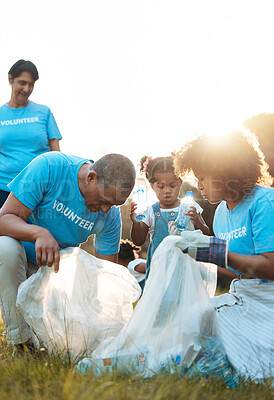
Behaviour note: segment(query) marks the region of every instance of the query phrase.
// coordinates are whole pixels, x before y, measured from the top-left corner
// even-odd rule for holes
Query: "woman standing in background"
[[[33,91],[35,83],[39,78],[38,70],[34,64],[30,61],[26,61],[21,59],[12,66],[8,73],[8,77],[11,88],[11,97],[9,102],[0,107],[0,207],[3,205],[10,192],[7,184],[37,156],[45,152],[52,151],[60,151],[59,142],[62,138],[53,115],[48,106],[37,104],[28,99]]]

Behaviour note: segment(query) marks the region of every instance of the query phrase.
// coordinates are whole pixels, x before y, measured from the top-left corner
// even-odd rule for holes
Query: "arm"
[[[50,151],[60,151],[59,142],[62,138],[62,137],[53,114],[49,108],[48,109],[47,128],[47,132],[49,140]]]
[[[26,223],[27,220],[32,213],[32,210],[25,206],[11,193],[3,206],[0,210],[0,236],[9,236],[15,239],[24,241],[35,242],[36,260],[38,266],[47,265],[50,267],[54,265],[55,272],[58,272],[59,268],[60,255],[59,254],[59,245],[48,230],[35,225],[33,225]]]
[[[258,188],[253,197],[250,197],[250,201],[243,203],[242,212],[241,211],[243,220],[241,220],[241,215],[237,216],[237,223],[231,219],[231,226],[227,230],[223,221],[224,215],[223,210],[226,206],[224,202],[216,210],[214,221],[214,230],[218,235],[222,232],[229,230],[231,231],[236,227],[245,226],[244,234],[238,238],[229,241],[228,252],[228,265],[232,268],[244,274],[250,278],[254,278],[274,280],[274,234],[273,225],[274,211],[273,207],[274,193],[273,189],[267,188]],[[241,254],[241,243],[246,246],[247,254]],[[247,218],[249,223],[245,222]]]
[[[59,143],[60,139],[49,139],[49,143],[50,151],[60,151],[60,147]]]
[[[146,272],[146,262],[142,262],[135,266],[135,268],[134,268],[137,272],[145,274]]]
[[[131,209],[130,216],[132,222],[131,235],[132,240],[134,244],[139,246],[143,245],[146,239],[149,228],[148,227],[145,223],[141,222],[137,222],[134,217],[134,212],[136,209],[136,204],[134,201],[131,205]]]
[[[228,251],[228,241],[214,237],[209,237],[209,243],[198,244],[197,249],[197,253],[193,257],[197,261],[214,263],[219,267],[217,272],[232,278],[239,278],[239,276],[232,271],[226,268],[227,265],[239,272],[245,274],[247,278],[254,278],[274,280],[274,252],[268,252],[255,255],[244,255]],[[225,256],[227,251],[227,257]]]
[[[229,266],[237,270],[238,271],[243,273],[250,277],[264,279],[274,280],[274,252],[262,253],[258,255],[243,255],[235,253],[228,252],[228,262]]]
[[[232,279],[235,279],[239,278],[239,275],[238,275],[233,271],[227,268],[224,268],[217,266],[217,273],[220,275],[222,275]]]
[[[100,259],[106,260],[114,263],[118,263],[118,253],[111,255],[105,255],[101,254],[96,251],[95,252],[95,256]]]
[[[196,209],[194,206],[191,206],[186,214],[187,215],[189,215],[191,221],[196,229],[200,229],[204,235],[209,235],[209,228],[206,224],[200,212],[198,215]]]

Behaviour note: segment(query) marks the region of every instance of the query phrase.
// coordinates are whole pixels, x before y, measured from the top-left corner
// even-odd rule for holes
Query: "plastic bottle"
[[[176,227],[180,232],[188,229],[190,220],[188,215],[184,215],[194,203],[193,196],[193,192],[191,191],[187,191],[185,196],[182,200],[180,206],[179,213],[175,221],[175,225]]]
[[[145,217],[145,215],[144,213],[148,206],[146,198],[146,192],[145,187],[140,187],[142,188],[137,189],[136,193],[134,197],[134,202],[136,202],[137,206],[136,211],[135,209],[134,217],[137,222],[141,222]]]

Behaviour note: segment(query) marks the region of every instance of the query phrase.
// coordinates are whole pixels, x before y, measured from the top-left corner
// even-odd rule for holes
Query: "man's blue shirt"
[[[57,152],[49,152],[35,158],[8,186],[17,199],[27,207],[33,211],[28,221],[28,223],[37,225],[46,229],[51,233],[58,243],[61,249],[72,246],[77,246],[81,243],[85,242],[91,234],[96,234],[95,241],[95,248],[98,253],[106,255],[116,254],[119,249],[119,244],[121,232],[121,218],[119,208],[113,206],[107,213],[101,212],[90,212],[85,205],[85,201],[79,190],[78,179],[78,173],[81,166],[89,161],[85,159]],[[36,263],[35,244],[28,242],[23,242],[28,258],[31,262]]]

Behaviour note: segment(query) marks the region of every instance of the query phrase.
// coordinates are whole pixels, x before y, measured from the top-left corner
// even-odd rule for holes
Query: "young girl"
[[[141,172],[144,172],[146,177],[157,197],[159,201],[146,209],[144,221],[137,222],[134,216],[137,205],[134,201],[131,206],[131,215],[132,225],[131,236],[134,244],[140,246],[145,242],[148,232],[151,234],[151,242],[148,250],[146,272],[146,279],[148,278],[152,256],[158,246],[165,237],[169,235],[169,223],[175,221],[178,215],[180,200],[178,197],[182,183],[181,179],[175,176],[172,157],[159,157],[152,159],[146,156],[141,159]],[[190,208],[187,214],[196,229],[200,229],[204,234],[208,234],[209,230],[201,215],[202,208],[198,204],[194,202],[195,205]]]
[[[120,242],[120,249],[118,255],[118,263],[126,267],[130,272],[134,276],[138,282],[142,290],[144,286],[146,273],[146,260],[139,258],[137,254],[141,249],[139,246],[135,246],[134,243],[127,239],[125,240],[122,239]]]

